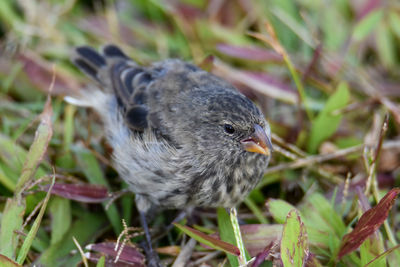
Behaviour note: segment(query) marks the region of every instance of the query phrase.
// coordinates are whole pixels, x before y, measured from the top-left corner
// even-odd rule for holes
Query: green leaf
[[[348,87],[346,83],[343,82],[338,85],[336,92],[330,97],[326,103],[324,108],[313,121],[312,124],[310,138],[308,144],[308,151],[311,153],[315,153],[319,145],[325,140],[332,136],[336,131],[339,125],[342,118],[342,114],[332,114],[334,111],[344,107],[347,105],[349,98],[349,91]]]
[[[3,267],[23,267],[17,263],[9,258],[5,256],[0,254],[0,266]]]
[[[301,214],[307,228],[308,239],[311,246],[316,249],[317,255],[323,255],[327,258],[335,256],[340,245],[340,240],[346,231],[346,227],[342,220],[341,216],[335,211],[332,205],[322,194],[315,193],[308,196],[304,205],[301,206]]]
[[[98,261],[96,265],[96,267],[105,267],[105,256],[101,256],[101,257]]]
[[[283,225],[279,224],[246,224],[240,226],[245,246],[250,255],[254,257],[257,256],[260,252],[264,251],[266,247],[272,243],[276,243],[280,241],[283,228]]]
[[[375,10],[370,12],[367,16],[363,17],[361,21],[359,21],[355,27],[353,32],[353,36],[354,40],[359,41],[363,39],[372,32],[379,23],[383,16],[383,10],[381,9],[377,9]]]
[[[379,233],[377,232],[373,235],[366,239],[360,247],[360,255],[362,267],[374,259],[383,252],[383,246],[382,241],[380,237],[378,239]],[[374,267],[387,266],[385,257],[373,261],[369,266]]]
[[[224,208],[218,208],[217,211],[217,216],[219,232],[221,240],[222,240],[229,243],[234,244],[236,243],[234,232],[232,226],[229,215]],[[240,265],[239,264],[238,258],[230,254],[227,254],[228,259],[232,267],[236,267]]]
[[[378,29],[376,33],[377,50],[380,58],[384,66],[388,67],[392,67],[396,65],[397,61],[395,42],[394,37],[389,27],[386,23],[383,22],[379,24]],[[396,26],[400,28],[400,25]]]
[[[323,31],[324,41],[323,39],[324,47],[330,50],[336,50],[340,48],[348,37],[350,28],[347,21],[344,17],[344,15],[340,10],[333,8],[324,8],[321,10],[323,18],[321,21],[321,27]],[[336,30],[340,27],[340,31]]]
[[[23,243],[18,255],[17,261],[19,264],[23,264],[32,244],[33,241],[40,226],[41,221],[47,206],[47,204],[49,200],[50,199],[52,186],[53,186],[55,181],[55,177],[53,177],[52,183],[47,193],[43,203],[37,216],[30,230]]]
[[[305,226],[302,221],[297,211],[294,209],[289,212],[283,231],[281,243],[281,258],[284,266],[299,267],[304,266],[306,260],[309,253],[308,246],[308,242],[306,230]]]
[[[283,200],[277,199],[269,199],[267,202],[267,206],[269,211],[276,222],[281,224],[285,223],[288,214],[291,210],[295,209],[295,207]]]
[[[20,204],[15,198],[13,199],[7,199],[7,201],[1,218],[0,237],[0,254],[1,254],[9,258],[14,259],[16,250],[18,244],[19,236],[15,231],[19,231],[22,226],[25,209],[25,202],[22,200]]]
[[[247,197],[244,201],[244,202],[246,205],[252,212],[259,221],[260,223],[264,224],[268,224],[268,220],[265,217],[262,212],[259,208],[250,197]]]
[[[58,267],[65,266],[77,266],[75,265],[67,264],[67,262],[76,261],[80,262],[81,258],[79,253],[71,257],[71,251],[77,249],[72,238],[75,237],[80,244],[85,245],[94,241],[97,236],[102,233],[101,228],[105,226],[106,220],[104,216],[100,214],[91,213],[86,210],[76,210],[75,216],[79,217],[73,223],[68,231],[59,242],[50,246],[46,251],[42,253],[37,263],[46,266]]]
[[[393,10],[393,11],[389,13],[389,22],[391,29],[397,37],[398,38],[400,39],[400,26],[399,28],[400,22],[400,14]]]
[[[51,224],[51,244],[54,244],[60,241],[66,232],[67,232],[71,225],[71,213],[70,200],[55,196],[54,195],[49,207],[52,219]]]
[[[104,185],[108,190],[112,190],[111,189],[104,175],[99,163],[93,154],[89,150],[81,148],[75,151],[78,158],[78,163],[81,167],[86,177],[90,183],[100,185]],[[117,208],[114,202],[108,208],[105,212],[107,216],[113,227],[115,234],[118,235],[121,233],[122,229],[121,217],[120,216]],[[103,207],[105,207],[107,203],[102,203]]]
[[[365,267],[369,267],[374,266],[375,261],[376,262],[380,262],[383,259],[388,259],[389,263],[389,266],[397,266],[399,262],[399,257],[396,255],[393,256],[395,257],[388,257],[391,253],[396,252],[397,252],[400,247],[400,245],[397,245],[389,249],[382,253],[378,256],[365,265],[363,266]],[[385,265],[384,265],[382,266],[387,266]]]
[[[22,21],[20,17],[13,7],[13,1],[0,1],[0,17],[2,21],[3,22],[7,23],[10,26],[20,26],[16,28],[21,28],[22,24]]]
[[[0,166],[0,183],[5,186],[5,187],[11,191],[14,191],[16,186],[16,184],[13,178],[9,177],[3,170],[1,164]]]
[[[49,143],[53,133],[51,120],[52,114],[51,100],[49,96],[48,98],[43,111],[41,115],[41,120],[39,125],[35,133],[35,138],[29,150],[19,179],[16,188],[17,197],[20,197],[21,192],[22,194],[23,187],[29,180],[33,178],[35,173],[45,154]]]
[[[308,199],[311,204],[312,202],[312,210],[309,212],[317,212],[325,222],[326,227],[332,228],[334,234],[339,237],[342,237],[346,230],[346,227],[341,217],[334,209],[329,201],[323,196],[320,194],[316,193],[311,195]]]
[[[201,243],[217,250],[223,251],[230,254],[238,256],[240,255],[240,253],[239,249],[235,246],[231,244],[210,236],[195,229],[175,223],[174,224],[175,226],[188,235],[196,240]]]

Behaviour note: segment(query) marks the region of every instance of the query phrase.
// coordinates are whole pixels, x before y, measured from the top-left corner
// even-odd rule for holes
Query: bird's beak
[[[267,156],[269,156],[273,150],[271,141],[264,130],[260,125],[256,124],[254,126],[254,133],[247,138],[246,138],[240,141],[246,151],[251,152],[263,154]]]

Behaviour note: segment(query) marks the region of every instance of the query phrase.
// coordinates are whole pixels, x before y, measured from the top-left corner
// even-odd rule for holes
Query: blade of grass
[[[396,250],[400,248],[400,245],[397,245],[389,249],[377,256],[365,265],[363,266],[365,267],[369,266],[373,266],[374,264],[382,259],[383,259]],[[386,266],[385,264],[384,266]]]
[[[18,243],[19,236],[14,232],[21,229],[23,221],[23,216],[25,212],[25,202],[18,203],[16,199],[7,199],[7,202],[3,211],[1,219],[0,236],[0,254],[12,259],[15,257],[15,253]]]
[[[350,93],[347,84],[342,82],[338,85],[337,89],[333,95],[331,95],[326,103],[324,108],[312,122],[310,137],[308,144],[308,151],[311,153],[315,153],[319,145],[325,140],[332,136],[336,131],[342,119],[342,114],[334,114],[335,110],[341,109],[345,107],[348,102],[350,97]]]
[[[220,240],[216,238],[209,236],[208,235],[190,227],[181,225],[177,223],[173,223],[175,226],[188,235],[199,242],[210,247],[214,249],[223,251],[230,254],[238,256],[240,255],[240,252],[238,248],[231,244]]]
[[[250,32],[249,35],[262,41],[271,46],[276,52],[282,56],[292,76],[298,90],[299,96],[300,94],[300,99],[303,104],[308,117],[311,121],[313,119],[313,115],[309,106],[309,101],[307,101],[305,90],[295,67],[291,60],[289,55],[285,49],[280,43],[276,35],[275,31],[273,27],[270,23],[266,22],[265,27],[269,35],[265,35],[258,33]]]
[[[103,185],[107,187],[110,192],[111,189],[109,184],[104,175],[99,163],[93,154],[89,150],[81,148],[75,151],[77,156],[79,160],[78,164],[80,165],[86,177],[90,183],[94,184]],[[122,227],[121,218],[115,203],[112,203],[105,212],[108,218],[111,223],[114,230],[115,234],[119,235],[122,231]],[[102,203],[103,207],[106,207],[107,203]]]
[[[97,261],[96,267],[105,267],[105,256],[101,256],[101,257],[98,262]]]
[[[229,215],[226,211],[226,210],[222,208],[218,208],[217,210],[217,214],[218,226],[221,240],[222,240],[231,244],[235,244],[236,240],[235,241],[234,233],[230,219]],[[229,254],[227,254],[228,259],[232,267],[235,267],[239,266],[238,256],[237,258],[236,256]]]
[[[8,177],[4,172],[2,169],[2,167],[0,164],[0,183],[4,186],[11,191],[14,191],[16,186],[16,185],[12,178]]]
[[[73,262],[78,262],[81,260],[79,254],[74,255],[72,259],[67,256],[76,248],[71,237],[75,237],[79,243],[84,245],[93,242],[97,236],[101,234],[104,227],[107,222],[104,215],[96,213],[91,213],[86,210],[76,208],[74,214],[77,218],[72,224],[69,230],[58,243],[50,245],[41,255],[37,262],[39,265],[56,267],[67,266],[77,266],[68,263]]]
[[[0,159],[4,164],[2,168],[7,177],[12,180],[14,189],[14,192],[24,165],[24,162],[27,161],[28,151],[24,148],[16,143],[15,140],[6,135],[0,134]],[[47,174],[47,173],[43,167],[39,166],[36,172],[35,177],[41,177]]]
[[[52,219],[51,222],[51,244],[55,244],[61,240],[66,232],[67,232],[71,225],[71,218],[72,220],[70,200],[62,198],[55,196],[53,196],[52,200],[49,206],[50,211]]]
[[[0,266],[5,267],[22,267],[22,266],[18,264],[9,258],[5,256],[0,254]]]
[[[247,257],[242,237],[239,224],[237,217],[237,211],[235,207],[232,207],[230,211],[230,218],[236,241],[237,247],[239,248],[240,252],[239,258],[239,262],[241,266],[246,266],[248,262],[249,258]]]
[[[0,235],[0,253],[12,258],[15,256],[15,252],[19,237],[15,232],[21,230],[23,217],[26,207],[25,198],[22,197],[23,187],[34,175],[46,151],[52,135],[51,114],[52,116],[51,100],[49,96],[48,98],[41,116],[41,121],[36,131],[35,138],[26,156],[26,160],[23,166],[21,175],[17,183],[14,198],[7,201],[6,207],[2,217]],[[28,241],[25,245],[30,247],[32,241]],[[24,258],[20,251],[18,258]],[[28,252],[21,249],[22,253]]]
[[[280,224],[284,224],[287,218],[288,213],[295,208],[294,206],[283,200],[277,199],[269,199],[266,204],[268,208],[269,211],[276,222]]]
[[[17,259],[17,263],[22,264],[23,264],[27,255],[38,230],[40,226],[41,221],[47,206],[47,204],[49,200],[50,199],[52,186],[54,185],[55,179],[55,175],[52,180],[52,182],[48,192],[47,193],[45,199],[37,217],[34,222],[30,230],[23,243],[18,255]]]
[[[35,134],[35,138],[28,152],[27,157],[27,161],[25,161],[20,178],[19,179],[16,188],[16,194],[18,199],[20,200],[23,187],[34,175],[39,165],[43,159],[44,155],[47,150],[48,145],[53,133],[51,120],[52,114],[51,99],[49,95],[44,108],[44,109],[41,115],[41,121],[39,125]]]
[[[244,201],[244,202],[246,205],[253,213],[262,225],[263,224],[268,224],[268,220],[266,219],[262,213],[262,212],[254,202],[248,196]]]

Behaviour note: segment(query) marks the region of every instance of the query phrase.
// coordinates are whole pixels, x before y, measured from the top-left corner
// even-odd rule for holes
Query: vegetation
[[[153,233],[157,236],[155,246],[165,265],[184,266],[236,266],[244,262],[256,266],[391,266],[400,266],[399,233],[400,218],[395,200],[400,190],[400,143],[400,3],[395,0],[368,0],[360,1],[338,0],[257,0],[253,1],[195,0],[170,1],[164,0],[145,0],[85,1],[63,0],[23,1],[1,0],[0,8],[0,266],[28,266],[33,263],[49,266],[144,266],[144,257],[138,245],[143,238],[132,194],[120,194],[126,187],[110,164],[111,149],[106,143],[99,118],[91,111],[75,107],[63,101],[64,96],[83,89],[88,80],[69,62],[69,54],[73,46],[87,44],[97,47],[107,43],[119,44],[136,62],[143,64],[175,56],[190,61],[233,83],[262,108],[271,125],[275,151],[268,171],[261,182],[237,210],[243,242],[237,245],[229,214],[223,209],[196,209],[191,217],[183,220],[165,232],[178,211],[166,211],[156,215],[152,224]],[[245,256],[239,251],[242,244],[246,250]]]

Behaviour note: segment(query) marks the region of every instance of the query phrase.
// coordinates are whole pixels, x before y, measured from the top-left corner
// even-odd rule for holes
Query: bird
[[[264,115],[256,105],[228,82],[188,62],[178,59],[168,59],[143,66],[130,59],[117,45],[109,44],[102,47],[99,51],[87,45],[75,47],[71,57],[73,63],[94,82],[74,95],[64,98],[69,102],[76,105],[93,108],[102,120],[107,140],[113,150],[113,164],[119,175],[135,195],[135,201],[146,236],[148,253],[156,258],[149,260],[148,266],[160,266],[152,247],[146,219],[146,215],[154,208],[163,209],[184,209],[190,207],[219,207],[230,208],[240,203],[259,182],[268,165],[272,153],[271,132],[270,127]]]

